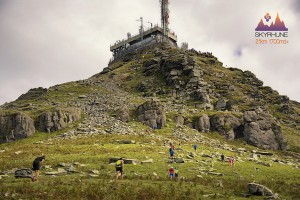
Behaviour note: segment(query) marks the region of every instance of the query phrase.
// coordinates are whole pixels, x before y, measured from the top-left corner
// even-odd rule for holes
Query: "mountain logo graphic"
[[[270,26],[264,24],[263,19],[261,19],[256,29],[254,30],[257,31],[288,31],[288,28],[286,28],[284,22],[280,20],[279,14],[277,12],[277,16],[275,20],[275,24],[273,21]],[[266,13],[265,17],[264,15],[264,19],[268,22],[271,18],[272,20],[272,18],[269,13]]]

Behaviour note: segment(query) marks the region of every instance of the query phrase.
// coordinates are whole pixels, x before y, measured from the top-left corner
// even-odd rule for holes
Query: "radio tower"
[[[164,41],[167,37],[168,39],[168,35],[169,27],[168,29],[169,21],[169,7],[168,9],[169,4],[169,0],[160,0],[161,8],[161,25],[163,32],[163,36],[162,41]]]

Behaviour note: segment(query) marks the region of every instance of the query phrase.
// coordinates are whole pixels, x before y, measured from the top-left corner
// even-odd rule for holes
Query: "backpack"
[[[116,163],[116,167],[119,168],[117,167],[122,167],[122,160],[118,160]]]

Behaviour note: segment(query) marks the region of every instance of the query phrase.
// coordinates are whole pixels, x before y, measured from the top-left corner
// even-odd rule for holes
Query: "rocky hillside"
[[[88,79],[54,86],[47,89],[43,88],[32,89],[27,93],[20,96],[16,101],[2,105],[0,112],[0,143],[9,142],[19,139],[28,137],[37,132],[51,133],[62,129],[64,137],[76,137],[81,134],[144,134],[137,133],[131,122],[139,122],[154,129],[162,129],[179,126],[197,130],[201,133],[209,134],[217,132],[228,140],[238,140],[263,149],[300,151],[299,145],[300,115],[300,103],[291,100],[286,96],[282,96],[278,92],[267,86],[252,73],[235,68],[225,68],[216,57],[209,53],[202,53],[194,50],[182,51],[180,49],[152,47],[141,50],[134,54],[127,54],[123,59],[114,61],[101,72]]]

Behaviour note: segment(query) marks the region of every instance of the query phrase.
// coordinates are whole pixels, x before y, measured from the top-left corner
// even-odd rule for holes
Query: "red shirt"
[[[172,168],[170,168],[169,171],[170,174],[174,174],[174,169]]]

